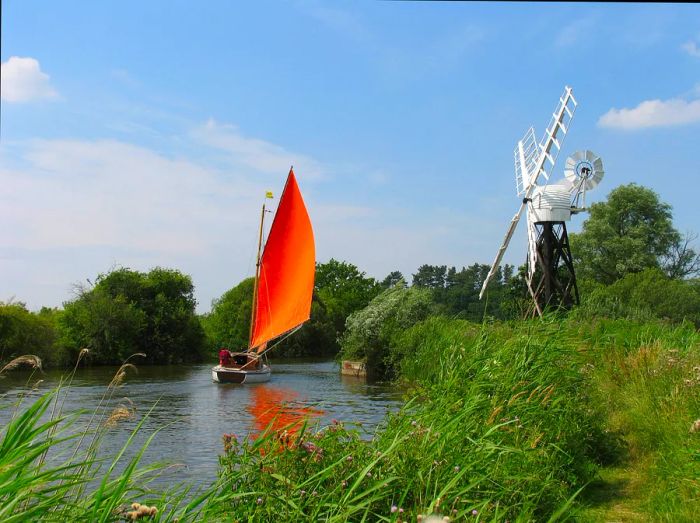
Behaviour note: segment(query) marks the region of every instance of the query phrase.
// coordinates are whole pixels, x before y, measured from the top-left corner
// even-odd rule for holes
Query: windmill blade
[[[479,299],[482,299],[488,284],[495,274],[499,266],[511,239],[515,231],[523,211],[526,205],[525,199],[512,219],[501,246],[498,251],[490,270],[484,281],[479,295]]]
[[[518,143],[514,151],[514,160],[516,180],[516,189],[518,196],[523,196],[527,191],[531,182],[532,176],[535,170],[540,153],[539,145],[535,137],[534,127],[530,127],[523,137]]]
[[[527,215],[528,239],[528,259],[527,276],[528,284],[531,284],[536,269],[537,259],[537,247],[536,243],[537,233],[535,226],[534,215],[528,207]]]
[[[519,196],[523,196],[523,203],[513,218],[482,287],[479,298],[482,298],[489,283],[500,266],[501,261],[519,221],[523,210],[530,200],[536,187],[540,175],[548,181],[549,173],[555,164],[577,107],[572,88],[565,86],[565,90],[558,103],[541,141],[536,145],[534,138],[534,132],[532,127],[518,143],[515,150],[516,189]],[[528,231],[528,239],[532,233]]]
[[[530,186],[535,185],[540,175],[549,181],[549,174],[555,164],[567,133],[572,121],[578,104],[574,98],[572,88],[566,86],[564,93],[560,98],[558,104],[546,129],[543,137],[539,145],[540,151],[540,155],[536,164],[531,174]]]
[[[585,208],[585,200],[586,192],[596,187],[602,180],[605,174],[603,166],[602,160],[595,152],[588,150],[582,150],[574,152],[567,160],[564,173],[566,179],[571,187],[571,201],[572,207],[580,207]]]

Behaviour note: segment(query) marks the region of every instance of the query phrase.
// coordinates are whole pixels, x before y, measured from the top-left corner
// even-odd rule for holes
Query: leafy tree
[[[413,286],[432,289],[442,289],[445,285],[447,270],[447,266],[436,266],[424,264],[418,268],[417,273],[413,275]]]
[[[209,341],[209,346],[212,351],[218,346],[225,346],[233,350],[247,349],[249,338],[252,299],[254,278],[247,278],[225,293],[219,299],[212,301],[212,311],[201,319]]]
[[[68,355],[56,344],[55,309],[44,309],[39,313],[32,313],[28,311],[23,303],[0,303],[0,363],[22,355],[33,354],[40,357],[45,365],[52,366],[68,363]]]
[[[310,319],[293,335],[281,340],[274,350],[273,356],[282,356],[286,357],[297,356],[317,356],[335,354],[339,351],[337,342],[338,334],[332,322],[328,316],[327,311],[322,301],[319,300],[318,295],[314,294],[311,311]]]
[[[513,278],[514,267],[510,265],[500,267],[489,285],[489,292],[488,299],[483,301],[478,298],[484,280],[490,269],[488,265],[475,263],[458,271],[455,267],[422,265],[413,276],[413,285],[419,288],[431,289],[434,302],[442,307],[442,312],[450,316],[480,321],[485,314],[499,318],[506,316],[507,309],[502,306],[503,301],[511,299],[508,290],[509,281]]]
[[[664,259],[673,254],[673,248],[681,243],[681,236],[672,224],[671,206],[660,201],[658,195],[650,189],[634,184],[616,187],[609,195],[605,202],[596,203],[591,206],[589,218],[584,222],[582,233],[570,235],[577,272],[581,278],[589,278],[604,284],[610,284],[630,273],[640,272],[649,268],[661,268]],[[684,272],[676,269],[673,272]],[[681,264],[687,263],[682,259]]]
[[[392,377],[396,370],[396,366],[403,356],[392,353],[393,339],[406,329],[425,319],[430,314],[432,307],[432,298],[430,290],[417,287],[408,288],[399,284],[384,291],[372,300],[368,306],[354,313],[347,318],[347,329],[341,340],[342,351],[340,356],[344,359],[359,359],[365,361],[369,372],[376,378]]]
[[[674,322],[691,321],[700,327],[700,281],[671,279],[659,269],[651,268],[638,273],[629,273],[611,285],[596,284],[583,299],[582,314],[587,315],[641,319],[658,318]]]
[[[291,356],[335,354],[339,351],[338,339],[344,330],[346,317],[353,312],[366,306],[369,302],[380,290],[380,286],[373,278],[369,278],[354,265],[332,259],[328,263],[317,263],[315,282],[310,319],[294,335],[281,340],[272,341],[275,345],[273,356]],[[233,348],[247,348],[249,334],[252,296],[254,280],[250,278],[242,282],[213,303],[211,313],[202,317],[212,351],[217,344]]]
[[[320,301],[324,305],[328,319],[334,327],[335,331],[339,335],[344,331],[346,318],[353,312],[363,308],[380,292],[381,288],[374,278],[368,277],[355,266],[349,263],[331,259],[328,263],[318,263],[316,268],[315,291]]]
[[[74,356],[83,348],[89,349],[89,361],[98,364],[118,364],[134,353],[143,351],[141,341],[146,321],[144,312],[140,310],[123,295],[111,296],[102,289],[97,288],[83,291],[75,301],[64,304],[64,312],[59,321],[62,342]]]
[[[65,310],[59,321],[63,343],[74,351],[84,348],[90,349],[92,362],[107,364],[118,364],[135,351],[145,353],[147,363],[175,363],[200,361],[204,347],[205,336],[199,320],[195,313],[194,287],[190,277],[172,269],[156,268],[147,273],[121,268],[108,273],[99,275],[92,289],[79,289],[78,296],[74,301],[64,304]]]

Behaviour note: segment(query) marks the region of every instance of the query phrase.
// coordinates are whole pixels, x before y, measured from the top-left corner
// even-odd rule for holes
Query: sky
[[[0,301],[22,301],[32,311],[74,299],[76,288],[119,266],[146,272],[156,266],[174,268],[192,276],[199,312],[254,270],[259,214],[267,189],[278,195],[292,164],[314,226],[318,262],[343,259],[378,280],[398,269],[409,279],[423,263],[458,267],[491,262],[519,202],[515,188],[512,150],[531,124],[540,138],[566,85],[571,86],[579,105],[551,177],[562,177],[565,157],[580,149],[590,149],[603,158],[606,175],[598,188],[588,193],[588,203],[603,200],[615,186],[635,182],[653,189],[673,208],[675,226],[682,232],[700,232],[700,5],[405,2],[254,2],[154,0],[150,1],[6,0],[2,3],[0,154]],[[518,265],[525,261],[526,237],[522,222],[503,261]],[[580,231],[584,217],[573,217],[569,230]]]

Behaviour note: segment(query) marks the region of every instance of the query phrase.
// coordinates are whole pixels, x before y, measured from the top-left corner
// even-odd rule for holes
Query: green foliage
[[[382,289],[386,289],[394,286],[400,282],[405,282],[403,275],[400,271],[393,271],[388,274],[380,284]]]
[[[271,355],[275,357],[286,356],[313,356],[335,354],[339,351],[338,340],[345,328],[345,319],[353,312],[366,306],[369,302],[381,289],[378,283],[372,278],[367,277],[352,264],[331,259],[328,263],[317,263],[315,282],[310,319],[302,328],[286,339],[279,341]],[[209,341],[209,348],[212,353],[216,347],[222,345],[236,349],[247,347],[249,334],[252,297],[254,280],[250,278],[242,282],[213,303],[211,313],[202,318]]]
[[[657,194],[650,189],[634,184],[618,186],[609,195],[606,201],[591,205],[589,218],[583,223],[583,231],[579,234],[571,234],[570,239],[578,277],[592,279],[604,284],[611,284],[629,273],[642,271],[649,268],[661,268],[663,261],[681,241],[681,236],[673,226],[671,208],[668,204],[661,202]]]
[[[435,266],[424,264],[418,268],[417,273],[413,275],[413,280],[412,285],[418,287],[429,288],[433,289],[445,287],[445,283],[447,270],[447,266]]]
[[[514,267],[508,264],[499,267],[489,286],[486,300],[479,300],[479,294],[484,281],[490,269],[488,265],[476,263],[457,271],[455,267],[422,265],[413,276],[413,285],[417,287],[431,289],[434,301],[439,305],[443,313],[452,317],[481,321],[485,316],[503,319],[513,317],[515,308],[512,301],[520,296],[513,293],[511,288],[513,277]]]
[[[337,334],[342,334],[345,329],[346,318],[353,312],[363,308],[380,292],[381,288],[374,278],[368,277],[355,266],[349,263],[331,259],[325,264],[321,263],[317,264],[316,270],[315,289],[319,300],[324,306],[327,317],[334,327]]]
[[[297,331],[292,335],[280,341],[271,353],[271,357],[318,356],[336,354],[338,350],[337,338],[338,334],[325,306],[317,294],[315,292],[312,302],[310,319]]]
[[[342,350],[340,355],[342,359],[366,361],[367,369],[377,378],[392,377],[396,370],[396,362],[402,357],[392,352],[392,341],[396,335],[427,317],[431,311],[432,301],[430,290],[415,287],[407,288],[401,283],[386,290],[373,299],[367,307],[350,315],[347,320],[347,329],[341,341]]]
[[[4,304],[0,302],[0,361],[9,360],[24,354],[33,354],[41,358],[46,366],[59,366],[68,363],[71,358],[63,348],[56,344],[57,335],[56,328],[56,321],[60,313],[54,309],[43,308],[39,313],[30,313],[23,304],[19,303]]]
[[[574,313],[583,317],[602,316],[614,318],[620,317],[636,319],[651,319],[656,318],[679,322],[686,320],[694,322],[696,326],[700,326],[700,282],[696,280],[683,280],[671,279],[659,269],[647,269],[641,272],[628,274],[611,285],[589,284],[585,286],[586,290],[581,309]]]
[[[543,326],[534,322],[515,327],[500,325],[478,326],[462,320],[431,318],[408,329],[403,339],[407,346],[403,367],[415,388],[406,406],[369,440],[362,441],[357,432],[337,423],[316,432],[306,427],[297,433],[269,431],[253,441],[228,436],[221,474],[237,487],[241,499],[229,507],[233,519],[307,521],[414,521],[429,514],[454,520],[515,521],[542,521],[567,508],[578,490],[592,478],[596,469],[595,443],[602,435],[597,414],[585,403],[588,376],[580,372],[583,355],[576,350],[576,339],[553,322]],[[425,289],[399,289],[379,296],[367,308],[409,293],[426,295]]]
[[[214,350],[221,345],[236,350],[244,349],[248,347],[251,315],[251,308],[254,278],[247,278],[212,302],[212,309],[210,313],[202,317],[202,323],[208,338],[210,351],[215,354]]]
[[[591,377],[590,404],[596,405],[603,418],[606,434],[619,439],[625,446],[613,464],[635,473],[638,485],[633,510],[641,514],[639,520],[662,521],[694,521],[700,509],[700,437],[700,427],[692,429],[700,411],[700,334],[688,323],[670,327],[658,322],[617,320],[603,320],[593,323],[580,323],[589,346],[600,348],[589,353],[589,362],[586,368]],[[612,520],[604,516],[601,520]]]
[[[688,323],[677,325],[616,319],[583,320],[573,318],[478,324],[434,316],[392,335],[403,356],[398,363],[407,388],[407,403],[371,436],[335,421],[325,428],[300,424],[283,427],[275,420],[263,433],[250,438],[225,435],[219,480],[193,493],[186,484],[159,491],[148,483],[163,465],[141,466],[140,459],[157,431],[147,435],[145,445],[128,454],[145,419],[136,422],[125,446],[112,457],[98,453],[100,441],[109,435],[115,381],[109,386],[87,425],[74,432],[76,416],[53,411],[65,391],[57,390],[18,407],[0,434],[0,518],[4,521],[128,521],[131,501],[158,506],[157,521],[410,521],[448,518],[452,521],[617,521],[626,517],[642,521],[694,521],[700,508],[700,463],[698,459],[700,430],[700,333]],[[598,479],[601,465],[634,471],[636,481],[621,490]],[[613,506],[613,515],[601,510],[601,497]],[[423,289],[400,289],[404,292],[425,293]]]
[[[64,311],[59,320],[62,341],[74,354],[83,348],[89,348],[91,361],[100,364],[117,364],[134,352],[146,353],[148,363],[175,363],[201,361],[205,337],[195,310],[194,288],[190,277],[175,270],[157,268],[145,273],[123,268],[98,276],[94,288],[81,290],[77,299],[64,304]]]

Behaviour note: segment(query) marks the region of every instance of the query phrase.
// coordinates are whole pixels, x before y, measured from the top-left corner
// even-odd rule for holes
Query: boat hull
[[[271,370],[269,365],[263,364],[261,369],[242,370],[218,365],[212,368],[212,380],[217,383],[234,383],[239,384],[260,383],[269,381],[271,377]]]

